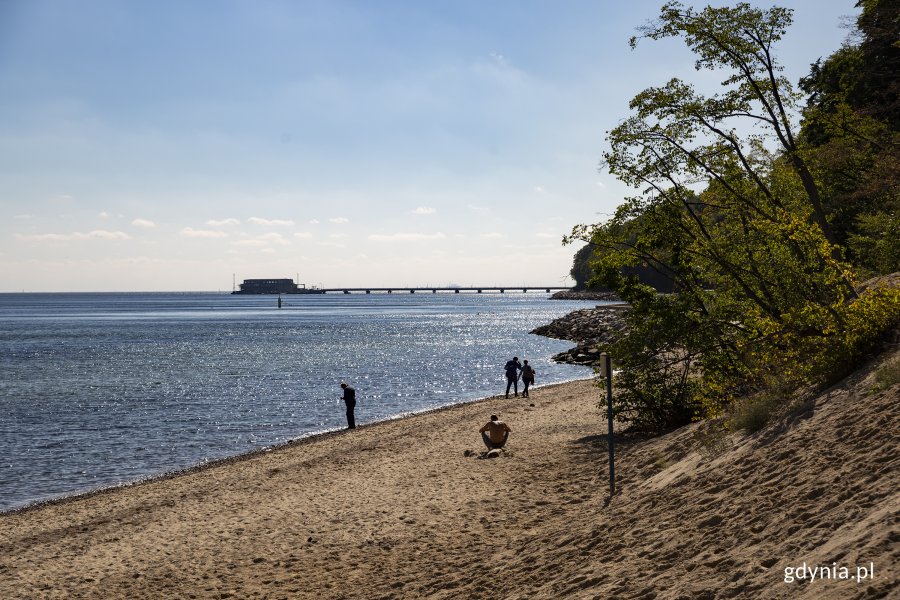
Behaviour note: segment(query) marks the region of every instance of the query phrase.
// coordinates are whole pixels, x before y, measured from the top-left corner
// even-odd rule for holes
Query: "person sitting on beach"
[[[518,357],[513,357],[513,359],[507,362],[504,368],[505,370],[507,380],[506,397],[509,398],[509,392],[511,387],[514,386],[515,396],[518,397],[518,384],[519,372],[521,369],[521,365],[519,362]]]
[[[491,415],[489,422],[480,429],[483,441],[489,450],[503,448],[506,443],[511,430],[505,422],[499,420],[498,415]]]

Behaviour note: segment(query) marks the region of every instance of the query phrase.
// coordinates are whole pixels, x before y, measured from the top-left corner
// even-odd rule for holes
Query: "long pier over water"
[[[548,285],[542,286],[445,286],[414,286],[370,287],[334,287],[330,288],[308,287],[304,284],[297,284],[290,278],[271,279],[245,279],[239,290],[235,289],[232,293],[237,294],[315,294],[338,293],[348,294],[355,293],[384,293],[391,294],[395,292],[414,294],[418,292],[435,294],[439,292],[451,292],[455,293],[470,292],[476,293],[518,291],[525,293],[529,291],[549,292],[570,289],[569,287]]]
[[[420,293],[430,293],[435,294],[439,292],[467,293],[496,293],[537,291],[544,293],[550,293],[554,291],[569,290],[571,286],[490,286],[468,287],[429,287],[387,287],[331,288],[315,288],[322,293],[341,293],[345,294],[360,293],[370,294],[375,293],[407,293],[411,294]]]

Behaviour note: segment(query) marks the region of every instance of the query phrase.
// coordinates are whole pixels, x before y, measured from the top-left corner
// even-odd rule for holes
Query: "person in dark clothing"
[[[514,386],[515,397],[518,397],[518,384],[519,372],[521,369],[521,365],[517,357],[514,357],[513,359],[507,362],[504,368],[505,370],[507,381],[506,396],[508,399],[510,388]]]
[[[522,379],[524,387],[523,392],[523,397],[529,397],[529,387],[534,384],[535,372],[533,368],[529,365],[528,360],[525,360],[521,370]]]
[[[355,389],[346,383],[342,382],[340,386],[343,390],[343,397],[346,407],[346,414],[348,425],[348,429],[353,429],[356,427],[355,422],[355,417],[354,412],[356,404]]]

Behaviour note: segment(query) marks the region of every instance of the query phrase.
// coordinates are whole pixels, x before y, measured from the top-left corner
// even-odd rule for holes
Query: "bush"
[[[783,403],[783,399],[774,395],[760,394],[733,404],[729,411],[728,424],[729,429],[740,430],[749,435],[758,432],[766,426]]]
[[[872,393],[876,393],[887,389],[900,382],[900,356],[896,356],[876,370],[875,375],[875,384],[872,389]]]

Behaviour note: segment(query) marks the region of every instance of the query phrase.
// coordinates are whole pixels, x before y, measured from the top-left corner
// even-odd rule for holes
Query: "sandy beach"
[[[596,406],[602,392],[588,380],[537,388],[529,399],[499,397],[313,439],[194,472],[0,516],[0,598],[531,598],[897,598],[898,541],[898,386],[871,394],[871,370],[862,372],[810,403],[794,416],[752,437],[733,435],[728,449],[713,458],[696,452],[695,425],[652,440],[625,436],[617,441],[618,494],[609,501],[605,414]],[[874,577],[864,581],[830,580],[785,583],[785,568],[807,565],[874,566]],[[503,457],[485,460],[478,430],[493,412],[501,415],[513,432]]]

